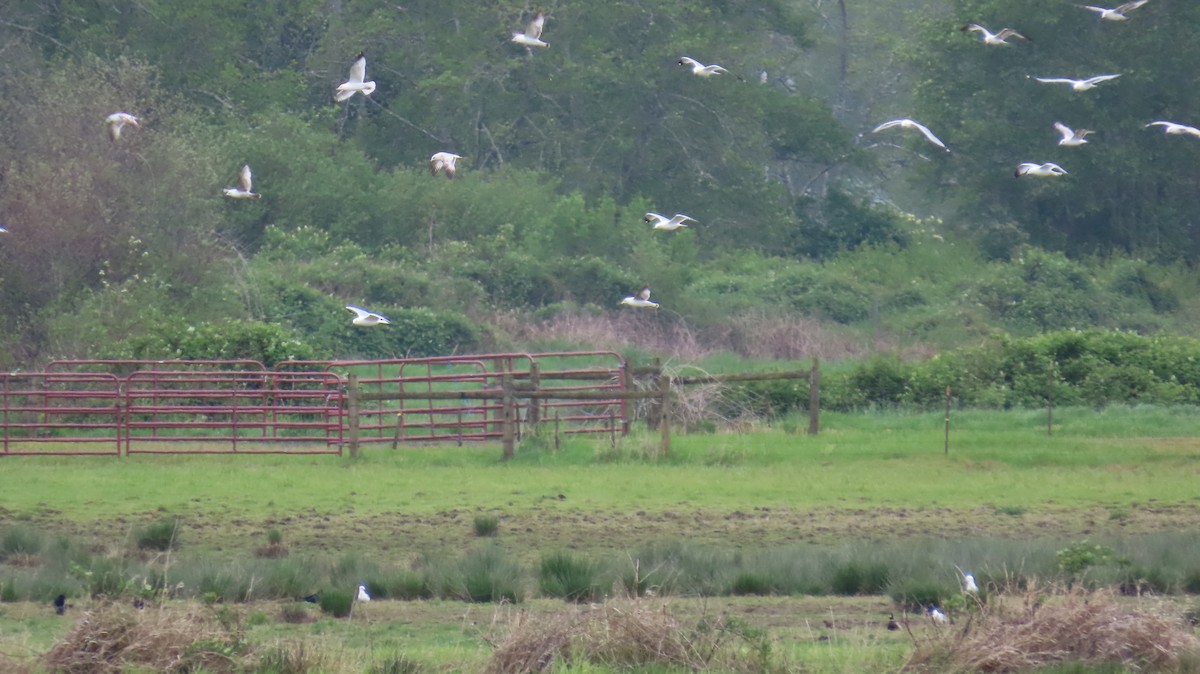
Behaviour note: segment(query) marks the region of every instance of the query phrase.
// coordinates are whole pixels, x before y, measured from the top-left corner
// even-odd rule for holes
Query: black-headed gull
[[[883,130],[898,127],[905,129],[917,129],[924,135],[929,142],[949,152],[949,150],[943,142],[938,138],[925,126],[913,120],[905,118],[889,121],[879,125],[872,132],[877,133]]]
[[[350,68],[347,81],[337,86],[334,97],[336,102],[343,102],[348,100],[356,93],[361,92],[364,96],[369,95],[376,89],[376,83],[372,81],[364,81],[366,76],[366,61],[364,52],[359,52]]]
[[[454,179],[456,171],[456,161],[462,157],[459,155],[447,152],[439,152],[431,156],[430,165],[431,174],[435,176],[444,170],[448,179]]]
[[[105,120],[108,126],[108,130],[111,141],[115,142],[119,140],[121,135],[122,129],[127,125],[131,126],[135,128],[140,128],[139,120],[131,114],[124,112],[117,112],[107,116]]]
[[[671,218],[667,218],[659,214],[652,212],[647,212],[643,218],[645,222],[653,223],[652,229],[658,230],[671,231],[688,227],[684,222],[696,222],[695,219],[683,214],[676,214]]]
[[[978,594],[978,588],[972,574],[968,572],[962,572],[963,580],[963,591],[967,593],[974,594]]]
[[[363,602],[370,602],[371,598],[369,594],[365,585],[360,583],[357,592],[356,597],[356,601]]]
[[[242,168],[239,175],[239,187],[224,188],[223,193],[228,197],[236,199],[243,199],[247,198],[256,199],[261,199],[261,194],[252,192],[252,175],[250,167],[246,164]]]
[[[346,309],[352,311],[355,315],[351,322],[355,325],[362,326],[373,326],[383,324],[390,324],[390,322],[385,316],[354,305],[346,305]]]
[[[1074,130],[1068,127],[1064,124],[1056,121],[1053,126],[1062,136],[1057,145],[1066,146],[1079,146],[1087,143],[1086,136],[1094,132],[1093,130],[1085,129]]]
[[[963,32],[980,32],[984,43],[988,45],[1004,45],[1011,46],[1011,43],[1007,42],[1007,38],[1012,37],[1027,40],[1029,39],[1010,28],[1005,28],[995,33],[978,24],[969,24],[959,28]]]
[[[1188,135],[1200,137],[1200,129],[1194,127],[1167,121],[1155,121],[1146,125],[1146,129],[1153,126],[1161,126],[1166,134],[1173,135]]]
[[[1042,164],[1031,163],[1027,162],[1019,165],[1014,173],[1015,177],[1027,176],[1054,177],[1068,174],[1063,168],[1056,164],[1047,162]]]
[[[658,308],[660,304],[650,301],[650,287],[645,287],[635,295],[626,297],[619,303],[622,305],[627,305],[640,308]]]
[[[1135,1],[1122,4],[1115,8],[1111,9],[1093,6],[1082,6],[1084,8],[1098,13],[1101,19],[1113,21],[1124,21],[1129,19],[1125,14],[1146,4],[1150,0],[1135,0]]]
[[[1045,78],[1039,77],[1035,78],[1037,81],[1045,83],[1060,83],[1069,84],[1073,90],[1079,92],[1086,91],[1095,87],[1100,83],[1118,78],[1121,74],[1114,74],[1110,75],[1100,75],[1081,80],[1066,78]]]
[[[716,64],[708,65],[703,64],[688,56],[683,56],[677,62],[678,65],[690,67],[692,74],[702,77],[709,77],[715,75],[729,73],[726,69],[721,66]]]
[[[545,48],[550,45],[540,39],[544,26],[545,20],[545,16],[543,12],[538,12],[534,19],[530,22],[524,32],[513,31],[512,34],[511,42],[528,47],[534,47]]]

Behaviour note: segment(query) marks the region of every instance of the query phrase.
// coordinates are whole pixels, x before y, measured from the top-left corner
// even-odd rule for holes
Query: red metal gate
[[[4,455],[114,455],[120,454],[122,425],[120,380],[115,375],[99,373],[0,373],[0,444]]]

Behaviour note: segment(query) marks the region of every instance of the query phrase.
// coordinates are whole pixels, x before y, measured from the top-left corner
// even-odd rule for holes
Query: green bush
[[[889,580],[889,570],[887,565],[883,563],[862,564],[855,562],[839,563],[834,569],[830,581],[830,586],[834,594],[843,595],[855,595],[878,594],[887,588]]]
[[[567,601],[580,603],[593,601],[603,596],[603,591],[598,566],[589,560],[581,559],[566,552],[555,552],[542,556],[539,569],[539,589],[542,596],[562,598]]]
[[[753,571],[742,571],[736,575],[730,588],[730,593],[734,595],[745,596],[745,595],[762,596],[773,594],[774,590],[773,580],[767,575],[761,572]]]
[[[326,588],[319,593],[319,605],[323,613],[335,617],[344,617],[349,616],[352,610],[355,598],[356,591]]]
[[[174,550],[180,548],[181,521],[178,517],[168,517],[150,525],[138,532],[136,539],[136,543],[139,549],[161,551]]]
[[[474,516],[473,525],[474,534],[478,537],[493,537],[497,535],[498,531],[499,520],[497,516],[482,514]]]
[[[467,553],[457,564],[455,575],[447,579],[446,593],[464,601],[485,603],[504,600],[515,603],[523,601],[522,576],[518,565],[507,557],[500,547],[489,545]]]
[[[918,580],[907,580],[898,582],[893,582],[889,589],[889,595],[894,603],[906,611],[917,613],[922,612],[932,605],[941,605],[945,599],[957,593],[957,588],[951,590],[944,586],[934,582]]]
[[[39,554],[46,545],[46,537],[41,532],[27,526],[20,525],[8,528],[0,539],[0,562],[17,555],[25,555],[30,556]]]

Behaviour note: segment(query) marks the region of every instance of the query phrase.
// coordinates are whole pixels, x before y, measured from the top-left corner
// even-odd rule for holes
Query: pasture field
[[[1200,416],[1194,408],[1115,407],[1055,410],[1053,435],[1046,434],[1045,411],[953,412],[948,456],[944,451],[941,413],[825,414],[819,436],[803,435],[806,420],[788,420],[738,433],[675,435],[671,456],[658,455],[657,436],[639,431],[611,446],[606,438],[571,438],[556,452],[545,438],[527,438],[512,461],[503,463],[498,446],[365,448],[360,458],[277,456],[0,457],[0,530],[22,526],[75,542],[99,555],[132,549],[136,532],[167,515],[180,517],[179,548],[168,556],[178,578],[195,579],[194,565],[251,565],[269,530],[280,531],[293,556],[326,557],[361,574],[409,568],[430,554],[453,555],[482,543],[472,525],[478,515],[495,518],[498,533],[486,540],[524,567],[536,569],[539,557],[556,549],[603,560],[633,560],[633,550],[672,541],[708,547],[732,558],[819,553],[830,565],[860,558],[953,585],[957,564],[997,577],[1010,570],[1054,570],[1054,551],[1083,540],[1102,541],[1138,564],[1166,564],[1180,579],[1200,569],[1195,533],[1200,533]],[[286,602],[272,600],[226,603],[255,645],[301,640],[348,665],[331,671],[352,673],[397,651],[437,671],[477,671],[517,613],[552,614],[568,606],[531,588],[517,606],[437,600],[372,602],[343,620],[313,615],[314,621],[288,625],[277,618]],[[656,597],[679,616],[732,615],[765,632],[787,671],[843,672],[897,671],[928,626],[913,615],[913,635],[881,629],[895,603],[887,596],[693,596]],[[28,601],[0,603],[0,654],[27,663],[66,633],[71,621],[54,617],[34,588]],[[78,596],[74,612],[95,601]],[[0,582],[12,571],[0,563]]]

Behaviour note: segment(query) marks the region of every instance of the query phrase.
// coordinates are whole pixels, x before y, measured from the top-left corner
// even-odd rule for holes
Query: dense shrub
[[[165,551],[177,549],[180,545],[180,520],[176,517],[167,517],[147,526],[138,533],[136,539],[137,546],[141,549],[146,550]]]
[[[542,595],[549,597],[558,597],[571,602],[588,602],[596,600],[603,594],[598,566],[589,560],[579,558],[567,552],[553,552],[542,557],[539,568],[539,588]]]

